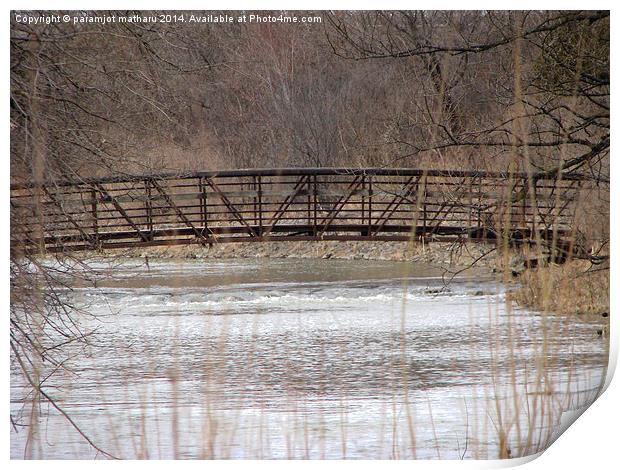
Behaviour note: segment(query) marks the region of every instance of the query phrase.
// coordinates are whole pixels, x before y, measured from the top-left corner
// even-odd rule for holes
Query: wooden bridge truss
[[[317,168],[300,169],[237,170],[120,178],[89,179],[37,185],[12,185],[11,190],[11,207],[12,227],[12,247],[32,251],[51,252],[180,244],[298,240],[378,240],[405,241],[412,238],[477,240],[499,239],[506,233],[512,240],[531,241],[566,235],[571,230],[583,183],[578,177],[532,179],[523,174],[456,171],[427,171],[412,169],[348,169]]]

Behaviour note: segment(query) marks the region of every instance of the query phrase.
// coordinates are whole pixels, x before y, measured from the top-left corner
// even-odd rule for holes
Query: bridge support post
[[[252,177],[252,189],[254,193],[252,200],[253,202],[252,206],[253,212],[253,225],[257,226],[258,224],[258,196],[257,191],[258,193],[257,176],[255,175],[253,176]]]
[[[425,173],[421,178],[422,186],[421,196],[422,202],[422,217],[423,219],[421,236],[423,240],[425,239],[427,230],[427,177]]]
[[[312,191],[311,187],[312,187],[310,178],[308,178],[306,182],[307,202],[307,223],[309,227],[312,226]],[[310,230],[308,234],[311,235],[313,234],[313,230]]]
[[[481,196],[482,190],[482,177],[481,175],[478,179],[478,187],[477,208],[478,206],[477,215],[477,226],[476,237],[479,238],[481,237],[482,222],[481,217],[482,217],[481,208],[482,200]],[[483,236],[486,238],[486,235]]]
[[[144,183],[146,199],[145,202],[146,222],[148,234],[148,238],[151,242],[154,238],[153,229],[153,220],[152,197],[152,188],[149,180],[145,178]]]
[[[199,182],[198,184],[200,196],[200,207],[202,226],[202,232],[204,238],[208,235],[208,218],[207,193],[205,181],[205,177],[200,176],[198,180]]]
[[[258,226],[258,236],[261,237],[263,236],[263,208],[262,210],[263,203],[262,196],[263,198],[262,181],[262,176],[258,175],[257,178],[258,188],[257,192],[258,202],[258,219],[259,217]]]
[[[535,178],[532,182],[532,188],[533,194],[531,195],[533,203],[532,206],[532,220],[531,237],[536,239],[537,229],[537,219],[539,215],[538,206],[538,202],[536,196],[536,191],[537,181]]]
[[[373,194],[372,175],[368,175],[368,223],[367,227],[368,233],[371,237],[372,233],[372,223],[373,211],[372,198]]]
[[[365,221],[365,197],[366,183],[366,179],[365,175],[362,175],[362,180],[361,187],[362,191],[361,202],[361,225],[364,226],[366,222]]]
[[[93,235],[92,239],[94,244],[93,248],[97,248],[99,244],[99,229],[98,220],[97,197],[97,192],[93,189],[91,192],[91,213],[93,220],[92,231],[93,229]]]
[[[360,232],[360,236],[366,236],[366,237],[370,235],[370,231],[368,227],[368,223],[366,221],[366,196],[365,196],[367,184],[366,183],[366,175],[362,174],[361,188],[362,192],[361,199],[361,226],[362,228]]]
[[[318,231],[317,226],[318,195],[317,186],[317,176],[315,173],[313,176],[313,211],[312,236],[317,236]]]
[[[521,210],[522,208],[522,219],[520,225],[520,226],[525,228],[526,227],[527,219],[526,213],[527,207],[527,198],[528,196],[527,191],[527,187],[528,183],[526,179],[522,179],[522,187],[520,192],[523,194],[522,201]],[[526,234],[524,229],[522,236],[522,238],[524,238]]]

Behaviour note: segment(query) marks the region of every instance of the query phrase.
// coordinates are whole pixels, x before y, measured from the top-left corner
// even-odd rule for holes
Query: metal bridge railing
[[[530,240],[564,234],[571,230],[583,185],[577,177],[533,179],[524,174],[468,171],[427,171],[415,169],[389,169],[306,168],[302,169],[264,169],[88,179],[43,184],[12,185],[11,191],[12,241],[12,247],[51,252],[92,249],[177,244],[288,240],[407,240],[413,237],[478,240],[501,237],[506,233],[511,239]]]

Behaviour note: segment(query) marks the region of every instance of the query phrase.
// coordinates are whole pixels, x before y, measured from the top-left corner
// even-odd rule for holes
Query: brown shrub
[[[522,305],[543,311],[574,314],[601,314],[609,311],[610,293],[609,269],[591,268],[589,262],[577,260],[561,265],[553,265],[525,271],[520,277],[521,287],[515,292],[515,300]]]

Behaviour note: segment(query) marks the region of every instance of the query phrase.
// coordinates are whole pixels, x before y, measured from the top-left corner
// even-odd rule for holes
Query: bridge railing
[[[454,171],[426,171],[414,169],[321,169],[239,170],[117,178],[89,179],[42,184],[12,185],[11,190],[11,215],[13,219],[12,244],[28,250],[57,251],[175,244],[286,240],[406,240],[411,237],[485,239],[499,237],[505,232],[512,238],[526,240],[570,231],[581,194],[582,181],[575,177],[533,179],[524,174]]]

